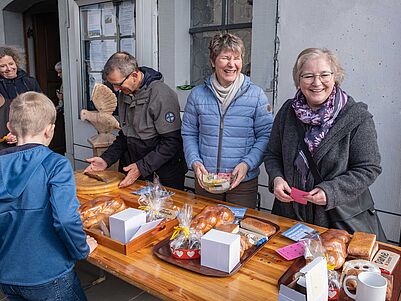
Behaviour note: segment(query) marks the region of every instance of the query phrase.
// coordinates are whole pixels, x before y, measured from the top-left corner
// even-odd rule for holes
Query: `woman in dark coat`
[[[328,49],[308,48],[299,54],[293,70],[294,83],[298,89],[294,98],[286,101],[275,117],[267,153],[264,161],[275,197],[272,213],[325,227],[342,228],[352,233],[356,231],[370,232],[376,234],[379,240],[385,241],[385,236],[375,211],[374,204],[369,188],[381,172],[380,158],[375,127],[372,116],[368,111],[365,103],[357,102],[340,88],[344,72],[336,56]],[[295,202],[291,193],[294,187],[307,192],[303,199],[306,205]]]
[[[36,79],[30,76],[23,70],[19,68],[21,61],[21,57],[19,54],[18,50],[12,47],[2,46],[4,47],[0,47],[0,95],[4,98],[4,102],[2,106],[0,106],[0,138],[7,136],[7,137],[4,141],[0,143],[0,150],[15,143],[16,141],[14,136],[10,134],[6,126],[8,119],[8,109],[11,102],[15,97],[22,93],[30,91],[42,92]]]

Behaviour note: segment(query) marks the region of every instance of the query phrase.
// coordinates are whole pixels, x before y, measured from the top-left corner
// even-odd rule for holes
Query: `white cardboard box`
[[[142,210],[132,208],[129,208],[110,216],[109,220],[110,228],[110,235],[112,239],[117,240],[125,244],[132,238],[140,227],[142,225],[146,223],[146,212]]]
[[[233,269],[240,261],[240,235],[236,234],[229,233],[213,229],[202,236],[201,241],[201,265],[229,273],[233,270]]]
[[[306,288],[306,294],[297,291],[290,287],[286,286],[283,284],[280,285],[278,301],[319,301],[328,299],[328,283],[327,268],[326,261],[324,257],[316,257],[312,262],[308,264],[300,270],[302,275],[296,282],[297,284]]]

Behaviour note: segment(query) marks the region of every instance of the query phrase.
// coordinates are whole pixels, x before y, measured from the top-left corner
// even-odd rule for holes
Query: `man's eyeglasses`
[[[129,77],[132,73],[132,72],[128,74],[123,80],[123,81],[117,84],[115,83],[110,83],[111,85],[119,87],[123,87],[122,86],[124,83]]]
[[[331,80],[333,76],[333,72],[324,72],[320,74],[304,74],[300,76],[300,80],[306,84],[311,84],[315,81],[315,77],[319,77],[317,78],[323,83],[327,83]]]

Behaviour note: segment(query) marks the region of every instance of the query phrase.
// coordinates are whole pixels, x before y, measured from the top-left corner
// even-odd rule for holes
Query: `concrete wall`
[[[278,36],[280,41],[279,60],[278,97],[275,102],[276,111],[287,98],[293,97],[295,90],[291,75],[293,64],[299,52],[308,47],[326,47],[335,51],[339,56],[346,71],[346,76],[342,87],[357,100],[368,103],[370,112],[374,115],[382,159],[383,173],[372,186],[372,192],[377,208],[388,213],[380,213],[382,223],[384,224],[386,233],[391,240],[398,241],[400,235],[401,221],[400,217],[401,211],[400,190],[401,174],[400,153],[401,137],[398,132],[401,128],[401,62],[400,58],[401,28],[400,16],[401,12],[401,2],[396,0],[389,1],[357,0],[350,1],[346,0],[330,1],[307,0],[301,1],[279,0],[279,19]]]

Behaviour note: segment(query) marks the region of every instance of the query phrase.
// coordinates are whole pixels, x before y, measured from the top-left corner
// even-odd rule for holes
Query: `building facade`
[[[382,160],[383,173],[372,186],[372,193],[388,238],[394,242],[399,242],[401,225],[401,155],[401,136],[397,133],[401,126],[401,61],[399,57],[401,46],[401,24],[398,19],[401,12],[401,2],[394,0],[389,0],[382,3],[370,0],[324,2],[316,0],[299,1],[281,0],[125,0],[121,1],[82,0],[3,0],[0,4],[0,44],[14,45],[23,50],[27,57],[27,68],[30,74],[37,77],[45,87],[44,92],[53,97],[55,86],[52,82],[50,74],[57,59],[62,59],[63,73],[66,153],[77,170],[86,167],[85,159],[92,156],[92,150],[87,139],[97,133],[90,124],[80,120],[79,113],[82,108],[91,108],[90,91],[95,82],[101,81],[101,67],[110,54],[117,50],[127,50],[136,56],[140,65],[152,67],[162,72],[166,83],[177,91],[182,111],[189,91],[175,88],[179,86],[199,83],[209,71],[205,46],[212,35],[220,30],[236,33],[244,39],[247,49],[244,66],[245,72],[249,72],[252,80],[264,89],[275,112],[279,109],[286,99],[293,97],[295,90],[292,80],[292,67],[298,53],[306,47],[326,47],[335,51],[343,62],[346,72],[343,88],[356,99],[367,103],[376,123]],[[268,191],[266,174],[263,167],[258,181],[262,208],[271,209],[273,197]],[[193,178],[189,172],[187,182],[188,187],[193,185]],[[59,21],[54,25],[54,17]]]

